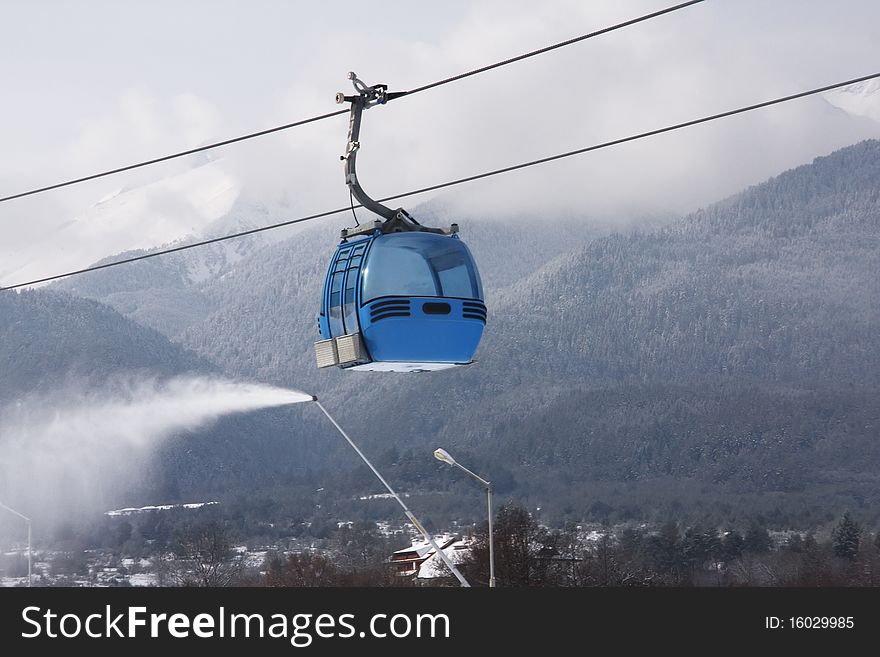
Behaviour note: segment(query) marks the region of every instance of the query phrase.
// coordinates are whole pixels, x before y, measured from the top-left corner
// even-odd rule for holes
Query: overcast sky
[[[41,1],[0,0],[0,196],[333,110],[335,91],[350,91],[345,72],[353,69],[368,83],[383,82],[402,90],[674,4],[673,0],[563,0],[540,3],[525,0],[336,2],[115,0]],[[367,191],[380,196],[564,151],[880,70],[880,4],[875,0],[709,0],[701,5],[378,108],[365,115],[359,171]],[[23,258],[32,264],[26,271],[51,273],[60,261],[47,245],[64,224],[65,263],[88,264],[100,254],[176,239],[225,211],[241,193],[294,215],[338,207],[349,201],[338,157],[344,150],[346,119],[340,118],[214,151],[219,161],[197,174],[184,173],[204,160],[188,159],[0,205],[0,282],[13,283]],[[837,148],[880,133],[880,122],[848,113],[818,97],[579,157],[444,192],[447,202],[481,214],[629,214],[646,211],[685,213]],[[177,181],[154,189],[150,197],[107,206],[99,218],[88,208],[109,194],[159,180]]]

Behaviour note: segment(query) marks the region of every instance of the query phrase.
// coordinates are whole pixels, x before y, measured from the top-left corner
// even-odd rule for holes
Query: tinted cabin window
[[[483,294],[480,279],[467,246],[459,239],[428,233],[400,233],[379,237],[374,240],[363,274],[363,296],[364,302],[383,296],[440,296],[483,299]]]
[[[336,261],[330,283],[330,293],[328,314],[329,326],[331,334],[334,337],[345,334],[342,318],[342,298],[345,269],[348,262],[348,257],[351,251],[347,250],[340,253]]]
[[[359,325],[357,316],[356,293],[358,275],[365,246],[366,245],[362,244],[355,247],[352,252],[351,257],[347,263],[346,276],[343,297],[343,313],[344,327],[347,334],[355,333],[359,331]]]

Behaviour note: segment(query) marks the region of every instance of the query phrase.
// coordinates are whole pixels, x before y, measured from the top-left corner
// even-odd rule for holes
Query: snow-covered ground
[[[133,586],[143,587],[150,586],[156,586],[158,582],[158,576],[154,573],[139,573],[137,574],[133,574],[128,577],[128,582]]]
[[[27,576],[18,578],[14,577],[4,577],[0,578],[0,588],[12,587],[27,586]]]
[[[368,500],[383,499],[392,499],[395,497],[389,493],[378,493],[364,496],[360,496],[358,499],[362,501]],[[408,493],[399,494],[400,497],[407,498],[410,496]]]
[[[206,506],[217,505],[217,501],[209,501],[207,502],[176,504],[162,505],[150,505],[136,508],[131,507],[113,510],[105,512],[105,515],[113,517],[118,516],[125,516],[154,511],[160,511],[174,509],[198,509]]]

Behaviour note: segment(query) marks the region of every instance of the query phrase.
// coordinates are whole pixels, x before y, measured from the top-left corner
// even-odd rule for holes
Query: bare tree
[[[560,534],[550,532],[540,526],[525,508],[511,503],[501,507],[495,515],[494,540],[497,585],[501,587],[530,587],[556,585],[567,573],[568,563],[557,559]],[[463,565],[477,583],[488,582],[488,566],[489,556],[487,527],[485,526],[475,534],[474,546],[469,557]]]
[[[304,553],[292,554],[283,559],[276,556],[267,561],[267,573],[264,581],[267,586],[278,587],[305,587],[338,586],[340,582],[340,574],[337,568],[326,556],[305,552]]]
[[[220,587],[231,586],[237,583],[241,576],[244,568],[243,555],[236,554],[232,548],[226,531],[218,522],[212,522],[196,527],[189,527],[184,530],[178,540],[178,555],[171,568],[170,579],[179,586]]]

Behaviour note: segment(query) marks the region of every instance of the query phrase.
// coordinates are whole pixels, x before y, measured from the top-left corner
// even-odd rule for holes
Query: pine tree
[[[679,529],[676,523],[670,521],[662,526],[658,533],[650,535],[645,542],[645,548],[654,568],[665,577],[668,583],[675,584],[680,584],[680,579],[685,562],[682,542],[679,533]]]
[[[809,533],[805,538],[803,542],[803,550],[801,554],[801,578],[800,585],[813,586],[826,586],[831,584],[831,577],[826,557],[821,547],[816,540],[813,534]]]
[[[755,553],[764,553],[769,551],[772,545],[772,541],[767,529],[754,524],[747,532],[744,539],[743,551]]]
[[[856,559],[859,550],[861,530],[860,525],[851,518],[848,512],[846,512],[839,523],[832,532],[832,545],[835,556],[852,561]]]
[[[721,556],[724,561],[732,561],[742,555],[744,540],[742,535],[738,531],[732,530],[725,533],[721,545]]]

